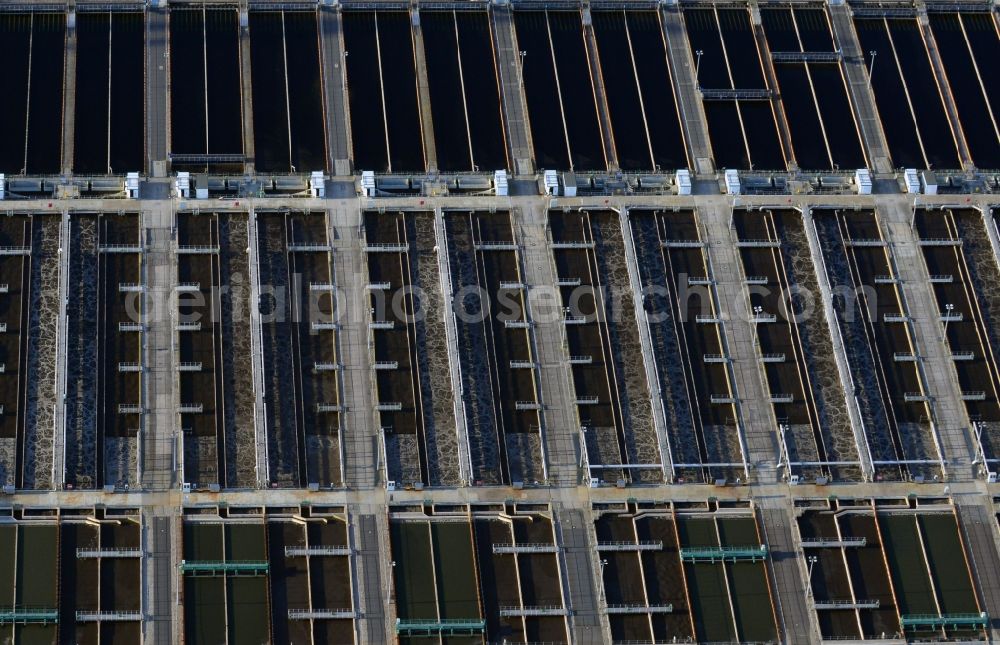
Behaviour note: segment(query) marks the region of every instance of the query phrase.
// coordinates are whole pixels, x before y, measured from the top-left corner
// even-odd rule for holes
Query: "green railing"
[[[428,637],[483,633],[485,629],[485,620],[475,619],[397,619],[395,629],[397,635],[416,637],[424,636]]]
[[[0,624],[52,624],[58,622],[58,610],[50,607],[35,607],[15,606],[13,607],[4,607],[0,608]]]
[[[768,553],[767,545],[752,545],[746,546],[698,547],[686,547],[680,549],[681,560],[685,562],[716,562],[749,561],[753,562],[765,559]]]
[[[911,628],[915,630],[947,628],[956,629],[964,627],[974,629],[978,628],[985,629],[989,621],[987,612],[980,613],[962,613],[937,615],[933,614],[913,614],[901,616],[901,624],[904,630]]]
[[[270,569],[267,561],[193,561],[183,560],[180,565],[182,573],[194,575],[217,576],[230,574],[235,575],[248,575],[253,576],[266,575]]]

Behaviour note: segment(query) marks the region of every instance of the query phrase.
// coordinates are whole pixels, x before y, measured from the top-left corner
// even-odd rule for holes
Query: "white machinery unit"
[[[137,199],[139,196],[139,185],[140,181],[138,172],[129,172],[127,175],[125,185],[126,192],[129,199]]]
[[[920,175],[920,179],[924,194],[931,195],[938,195],[938,186],[937,177],[931,170],[925,170]]]
[[[363,171],[362,174],[361,183],[362,191],[366,197],[374,197],[376,192],[376,184],[374,171]]]
[[[739,195],[741,192],[741,186],[738,171],[734,169],[729,169],[725,171],[726,194],[731,195]]]
[[[209,199],[209,188],[200,188],[196,187],[195,192],[195,198],[201,200],[205,200]]]
[[[562,195],[566,197],[577,197],[577,183],[575,173],[567,172],[563,174],[563,186]]]
[[[314,171],[311,173],[310,184],[310,191],[313,198],[325,198],[325,179],[323,171]]]
[[[916,169],[904,169],[904,181],[906,188],[906,192],[909,194],[919,194],[921,191],[920,179]]]
[[[175,189],[179,197],[185,199],[190,197],[190,173],[185,171],[177,173],[175,180]]]
[[[675,178],[675,182],[677,186],[677,194],[683,196],[691,195],[692,187],[690,172],[686,169],[681,169],[676,172]]]
[[[508,196],[509,194],[508,178],[506,170],[496,170],[494,173],[494,188],[496,196]]]
[[[0,201],[5,200],[5,186],[6,188],[5,174],[0,173]]]
[[[544,180],[545,194],[550,195],[559,195],[559,188],[558,175],[555,170],[544,170]]]
[[[872,181],[870,171],[866,168],[861,168],[856,170],[855,177],[855,183],[857,187],[857,193],[860,195],[870,195],[872,191]]]
[[[591,477],[590,480],[590,488],[599,488],[601,484],[600,483],[600,479],[596,477]]]

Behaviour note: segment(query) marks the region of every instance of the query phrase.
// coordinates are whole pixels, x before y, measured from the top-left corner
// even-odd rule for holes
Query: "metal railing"
[[[954,628],[963,627],[985,628],[989,622],[988,612],[977,613],[959,613],[934,615],[936,614],[901,614],[901,625],[905,631],[907,628],[922,629]]]
[[[236,575],[265,575],[269,570],[269,563],[265,561],[194,561],[182,560],[179,566],[182,573],[194,575],[204,575],[215,576],[231,574]]]
[[[813,538],[803,539],[800,544],[804,548],[828,548],[851,547],[865,547],[868,540],[864,537],[851,538]]]
[[[178,245],[176,248],[176,254],[219,254],[219,246],[215,245]]]
[[[396,635],[414,636],[423,635],[446,635],[484,633],[485,628],[485,621],[480,619],[407,619],[397,618],[395,626]]]
[[[375,243],[377,244],[365,243],[362,250],[367,253],[400,253],[408,251],[408,244]]]
[[[99,253],[112,253],[116,254],[119,253],[123,254],[142,253],[144,249],[139,245],[105,245],[98,248]]]
[[[36,606],[16,606],[0,607],[0,624],[50,624],[58,622],[58,612],[57,608]]]
[[[288,252],[328,252],[332,251],[332,247],[327,244],[312,244],[302,243],[300,244],[288,244],[286,248]]]
[[[964,242],[960,239],[950,238],[927,238],[918,240],[918,246],[962,246]]]
[[[705,248],[705,242],[698,240],[662,240],[661,245],[665,248]]]
[[[597,552],[606,552],[604,551],[619,552],[648,551],[658,551],[663,549],[663,541],[641,541],[637,542],[619,541],[607,541],[605,542],[598,542],[597,547]]]
[[[807,62],[839,62],[843,57],[842,52],[838,51],[828,52],[793,52],[795,51],[777,52],[772,51],[771,56],[773,62],[794,62],[798,63]]]
[[[287,613],[288,619],[293,620],[332,619],[353,619],[357,617],[357,613],[350,609],[317,609],[289,609]]]
[[[497,554],[537,553],[556,553],[559,549],[555,544],[541,543],[525,543],[521,544],[505,543],[494,543],[492,546],[492,553]]]
[[[77,548],[76,555],[79,559],[102,558],[139,558],[143,555],[141,548],[125,547],[119,548]]]
[[[334,545],[336,546],[320,546],[296,547],[286,546],[284,551],[286,557],[299,556],[341,556],[350,555],[352,552],[349,546]]]
[[[503,607],[499,609],[501,617],[523,617],[546,616],[561,616],[567,614],[567,610],[559,606],[529,606],[515,607],[511,606]]]
[[[877,609],[880,605],[880,601],[876,599],[872,600],[853,600],[848,599],[844,600],[827,600],[817,601],[813,603],[814,608],[818,610],[833,610],[856,609]]]
[[[595,248],[595,242],[575,241],[554,241],[549,244],[552,249],[591,249]]]
[[[767,545],[734,546],[706,547],[684,547],[680,549],[681,560],[688,562],[718,562],[743,560],[756,561],[766,558],[768,553]]]
[[[77,611],[75,615],[78,622],[121,622],[142,621],[142,612],[138,611]]]
[[[887,242],[884,240],[876,238],[872,238],[868,239],[847,239],[843,241],[846,247],[884,247],[888,246]]]
[[[767,100],[771,99],[774,93],[771,89],[708,89],[699,87],[698,89],[704,100]]]
[[[620,604],[610,604],[606,606],[606,613],[612,615],[635,614],[652,614],[673,613],[673,604],[661,605]]]

